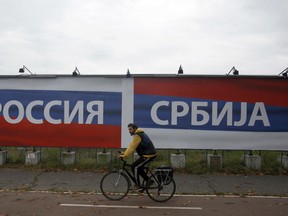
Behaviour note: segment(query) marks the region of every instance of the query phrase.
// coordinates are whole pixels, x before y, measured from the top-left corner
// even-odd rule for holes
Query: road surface
[[[248,197],[226,196],[217,196],[213,195],[201,196],[190,195],[184,196],[176,196],[167,202],[163,203],[158,203],[149,199],[147,195],[129,195],[121,201],[110,201],[99,194],[91,194],[75,192],[71,193],[52,192],[2,191],[0,194],[0,216],[52,216],[72,216],[99,215],[107,216],[112,215],[119,216],[123,215],[127,216],[132,215],[142,216],[177,215],[186,216],[190,215],[215,216],[240,216],[249,215],[274,216],[287,215],[288,209],[288,198],[270,197]]]

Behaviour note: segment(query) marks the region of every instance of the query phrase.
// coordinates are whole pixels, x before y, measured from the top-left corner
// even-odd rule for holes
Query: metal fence
[[[261,170],[269,173],[286,172],[288,168],[288,152],[278,151],[268,151],[228,150],[195,150],[187,149],[183,150],[167,149],[160,149],[153,166],[166,165],[170,165],[178,168],[197,173],[209,172],[211,169],[228,172],[235,173],[243,172],[249,168],[252,169]],[[85,170],[85,169],[112,168],[120,164],[119,155],[119,151],[124,149],[85,148],[52,148],[14,147],[1,147],[2,153],[2,165],[6,164],[9,165],[21,164],[38,165],[46,168],[69,167],[73,167]],[[260,166],[254,161],[252,165],[246,163],[246,156],[256,159],[260,160]],[[138,155],[133,154],[128,159],[128,161],[133,161]],[[173,157],[177,159],[175,164],[175,159],[173,162]]]

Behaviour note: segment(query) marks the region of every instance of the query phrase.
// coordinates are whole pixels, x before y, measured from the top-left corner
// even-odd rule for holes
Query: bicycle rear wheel
[[[160,182],[156,176],[158,175],[151,175],[147,182],[149,182],[150,183],[149,186],[147,184],[146,191],[149,197],[153,200],[157,202],[163,202],[167,201],[172,198],[175,193],[176,189],[176,184],[174,180],[175,179],[171,179],[169,183],[164,184],[164,182]],[[151,183],[152,181],[154,183]]]
[[[130,181],[126,174],[123,173],[119,171],[112,171],[103,176],[100,183],[100,188],[102,193],[107,199],[111,200],[115,200],[115,201],[123,199],[128,193],[130,188]]]

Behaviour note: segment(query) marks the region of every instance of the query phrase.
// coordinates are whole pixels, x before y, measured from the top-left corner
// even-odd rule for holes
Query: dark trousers
[[[133,172],[134,177],[136,182],[135,182],[139,187],[140,185],[140,175],[146,182],[148,179],[148,178],[147,174],[144,169],[145,165],[157,157],[155,156],[148,158],[141,156],[136,160],[136,161],[131,164],[131,168]]]

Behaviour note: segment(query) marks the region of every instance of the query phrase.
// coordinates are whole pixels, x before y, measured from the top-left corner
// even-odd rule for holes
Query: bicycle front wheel
[[[152,175],[148,180],[147,182],[154,182],[147,185],[146,190],[146,192],[151,199],[157,202],[163,202],[167,201],[171,198],[172,198],[175,193],[176,189],[176,184],[174,180],[175,179],[171,179],[169,183],[163,184],[165,183],[160,181],[154,176],[156,175]]]
[[[130,188],[130,181],[126,174],[123,173],[118,171],[112,171],[103,176],[100,183],[100,188],[102,193],[107,199],[111,200],[115,200],[115,201],[123,199],[128,193]]]

